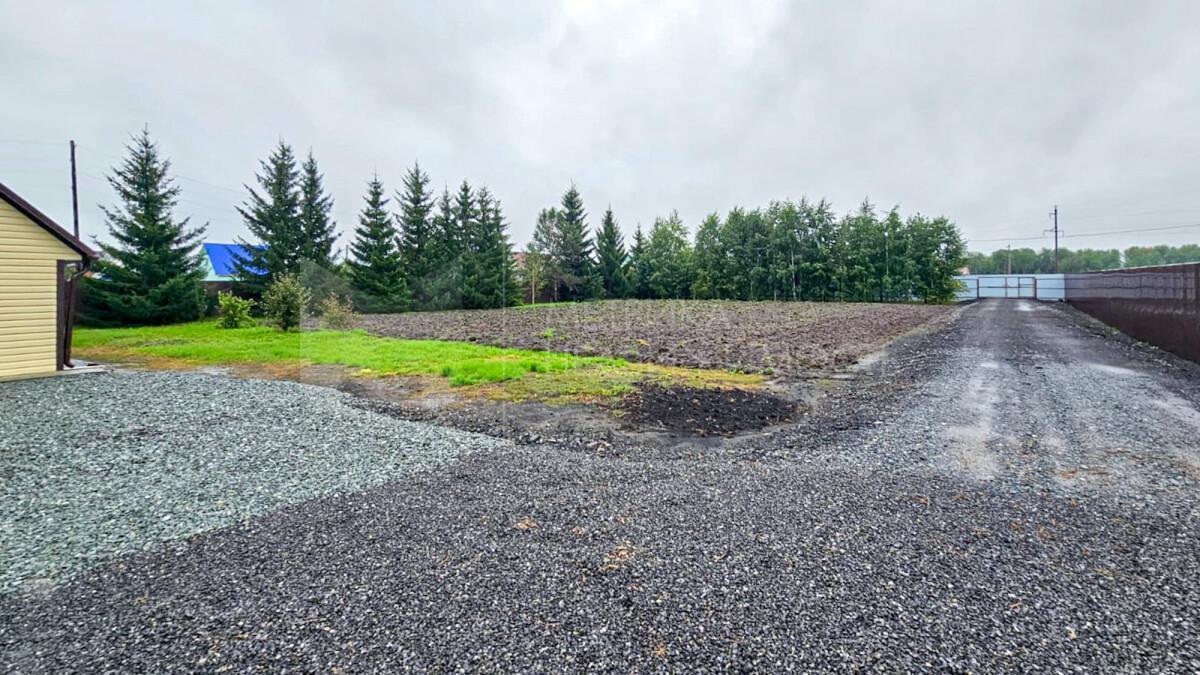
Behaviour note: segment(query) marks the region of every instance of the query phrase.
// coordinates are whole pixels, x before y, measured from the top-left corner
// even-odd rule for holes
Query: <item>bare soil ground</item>
[[[696,389],[685,387],[646,385],[623,398],[620,408],[622,419],[640,428],[654,428],[691,434],[701,437],[714,435],[731,436],[741,432],[778,425],[791,420],[802,409],[798,404],[767,393],[733,389]]]
[[[948,311],[948,307],[915,305],[706,301],[652,301],[624,300],[505,309],[359,316],[358,326],[375,334],[401,338],[467,341],[500,346],[615,357],[672,366],[768,372],[784,379],[797,378],[815,369],[828,370],[852,364],[901,335]]]

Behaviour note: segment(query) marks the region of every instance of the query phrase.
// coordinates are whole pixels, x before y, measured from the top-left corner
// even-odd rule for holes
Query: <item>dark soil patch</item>
[[[785,379],[799,378],[813,369],[832,369],[852,364],[901,335],[948,311],[946,306],[852,303],[621,300],[495,310],[476,310],[359,316],[357,326],[375,334],[400,338],[463,341],[509,347],[606,356],[670,366],[768,372]]]
[[[760,429],[790,421],[801,412],[799,405],[774,395],[761,392],[735,389],[697,389],[685,387],[651,384],[641,386],[622,400],[619,407],[623,421],[641,427],[700,436],[731,436],[742,432]]]

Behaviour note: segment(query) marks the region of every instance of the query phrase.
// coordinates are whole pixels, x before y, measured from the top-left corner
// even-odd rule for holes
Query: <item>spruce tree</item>
[[[358,304],[363,311],[392,312],[407,310],[409,303],[409,296],[406,284],[401,256],[396,244],[397,232],[391,215],[387,209],[388,199],[384,197],[384,186],[377,176],[368,183],[368,189],[350,250],[352,257],[348,262],[351,281],[355,289],[362,294]]]
[[[435,234],[435,245],[431,247],[431,271],[426,283],[425,292],[428,298],[427,303],[422,309],[453,309],[460,306],[462,235],[455,209],[455,204],[447,188],[443,192],[438,202],[436,214],[432,218],[433,230]]]
[[[239,210],[249,231],[259,243],[251,244],[242,239],[237,242],[244,247],[244,254],[234,258],[235,275],[239,278],[238,287],[243,294],[259,296],[272,281],[285,274],[297,272],[301,261],[305,259],[305,236],[300,217],[300,196],[295,158],[290,147],[281,140],[267,160],[260,163],[261,168],[256,177],[261,193],[248,185],[249,199]]]
[[[327,268],[333,266],[332,249],[337,237],[336,224],[330,217],[334,200],[325,192],[323,177],[311,150],[301,168],[300,187],[300,208],[299,213],[303,239],[301,243],[301,256]]]
[[[500,201],[494,199],[489,217],[488,235],[490,242],[488,248],[489,252],[488,263],[497,279],[494,289],[492,307],[506,307],[518,304],[520,300],[521,290],[511,243],[508,236],[508,223],[503,214]]]
[[[100,243],[99,247],[105,255],[95,263],[95,274],[86,278],[86,300],[81,319],[87,322],[102,325],[131,324],[161,324],[194,320],[200,317],[205,307],[202,281],[205,274],[198,245],[206,227],[188,228],[189,219],[176,220],[173,213],[181,191],[170,176],[170,161],[159,156],[158,148],[145,128],[126,147],[128,155],[107,179],[122,205],[103,209],[108,231],[115,244]]]
[[[620,298],[627,297],[629,289],[624,270],[627,260],[623,239],[610,206],[604,213],[601,226],[596,235],[597,265],[601,280],[604,296],[610,298]]]
[[[505,307],[515,303],[518,293],[510,246],[505,233],[506,227],[499,203],[485,187],[480,187],[475,198],[475,215],[468,228],[463,258],[463,278],[462,295],[464,308],[496,308]]]
[[[438,234],[435,230],[432,216],[433,198],[428,188],[430,177],[420,169],[419,163],[414,163],[413,168],[408,171],[403,181],[404,191],[396,195],[400,207],[399,224],[399,249],[404,265],[405,275],[416,307],[428,307],[432,297],[430,286],[436,273],[439,261],[435,260]]]
[[[647,241],[639,222],[636,228],[632,244],[630,248],[630,259],[626,274],[629,280],[633,297],[644,299],[652,297],[650,283],[652,269],[647,254]]]
[[[580,195],[573,183],[563,196],[557,220],[554,241],[555,248],[551,254],[563,292],[563,298],[569,300],[583,300],[593,298],[599,291],[599,280],[592,257],[593,245],[587,232],[586,215]]]

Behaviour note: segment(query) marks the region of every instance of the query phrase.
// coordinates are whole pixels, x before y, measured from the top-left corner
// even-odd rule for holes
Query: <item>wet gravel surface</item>
[[[397,670],[884,670],[1186,672],[1200,669],[1200,523],[1197,518],[1200,375],[1178,360],[1105,337],[1063,310],[1024,303],[985,302],[969,307],[947,329],[903,343],[794,427],[718,449],[674,454],[558,445],[481,450],[450,464],[359,492],[323,497],[196,536],[186,546],[128,555],[37,598],[6,597],[0,605],[0,664],[16,671]]]
[[[134,552],[323,495],[360,489],[441,464],[469,451],[506,445],[487,437],[379,416],[356,408],[351,397],[328,389],[285,382],[262,382],[195,374],[115,372],[0,384],[0,546],[0,592],[36,591],[120,553]]]

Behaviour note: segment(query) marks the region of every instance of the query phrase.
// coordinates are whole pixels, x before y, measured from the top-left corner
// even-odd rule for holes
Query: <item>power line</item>
[[[1168,231],[1195,228],[1200,228],[1200,223],[1189,223],[1187,224],[1168,225],[1093,232],[1088,232],[1073,234],[1060,234],[1061,238],[1079,238],[1123,234],[1136,234],[1146,232]],[[1045,234],[1039,236],[984,239],[975,239],[967,240],[966,243],[977,243],[1000,242],[1042,240],[1046,238]]]
[[[0,143],[45,146],[60,146],[64,143],[60,141],[50,142],[52,141],[27,140],[9,139],[0,139]]]
[[[1062,235],[1066,238],[1073,238],[1108,235],[1115,234],[1125,234],[1146,232],[1174,230],[1200,227],[1200,223],[1192,223],[1190,224],[1185,224],[1165,226],[1157,226],[1144,228],[1140,228],[1099,232],[1083,233],[1071,235]]]
[[[1018,237],[1007,237],[987,239],[974,239],[966,240],[966,243],[978,243],[1001,242],[1017,241],[1038,240],[1045,239],[1045,235]]]

